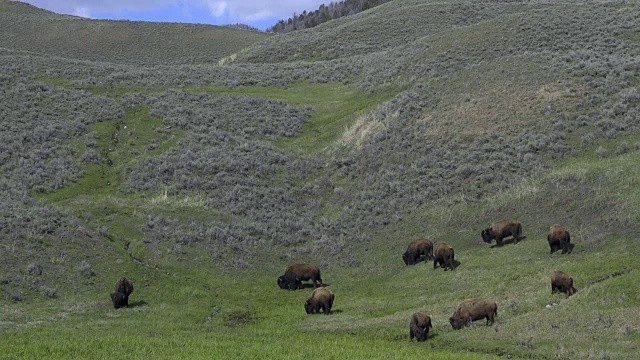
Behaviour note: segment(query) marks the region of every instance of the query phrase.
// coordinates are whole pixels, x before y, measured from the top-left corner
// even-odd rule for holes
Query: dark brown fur
[[[547,239],[550,247],[550,254],[562,248],[562,254],[571,253],[570,235],[568,231],[562,226],[555,223],[550,229]]]
[[[423,342],[427,339],[428,335],[429,329],[432,328],[431,318],[427,315],[421,312],[417,312],[412,315],[410,326],[410,340],[413,340],[414,337],[416,337],[418,342]]]
[[[485,318],[487,319],[487,326],[492,325],[494,322],[497,315],[497,305],[495,301],[487,298],[479,298],[477,299],[472,299],[464,301],[459,305],[449,321],[453,328],[457,330],[468,325],[473,321],[479,320]]]
[[[322,309],[325,315],[329,315],[334,301],[334,295],[328,288],[324,287],[320,287],[313,290],[311,297],[305,302],[305,310],[307,314],[318,314]]]
[[[568,297],[574,294],[576,290],[573,285],[573,280],[571,276],[564,272],[555,270],[551,277],[551,285],[552,293],[559,291],[566,294]]]
[[[482,237],[484,242],[489,243],[494,239],[499,247],[503,244],[503,239],[507,237],[512,236],[514,243],[517,243],[522,237],[522,226],[521,222],[514,220],[506,220],[493,223],[490,228],[486,229],[481,232]]]
[[[277,279],[277,283],[281,289],[295,290],[302,288],[302,281],[312,280],[315,289],[318,285],[322,286],[322,281],[319,268],[317,266],[309,264],[292,264],[287,267],[284,274]]]
[[[433,259],[433,248],[434,246],[432,241],[427,239],[418,239],[411,241],[407,249],[403,255],[403,259],[406,265],[411,265],[415,264],[419,262],[422,255],[426,256],[426,258],[430,260]]]
[[[114,292],[117,293],[121,293],[125,295],[128,298],[133,291],[134,289],[133,285],[130,280],[125,277],[122,277],[117,281]]]
[[[453,264],[454,258],[454,249],[449,246],[446,242],[438,242],[435,248],[434,255],[434,269],[438,267],[438,264],[443,267],[445,271],[448,269],[454,270]]]
[[[111,294],[111,298],[113,303],[114,308],[118,309],[119,308],[124,307],[128,307],[128,296],[120,292],[115,292]]]

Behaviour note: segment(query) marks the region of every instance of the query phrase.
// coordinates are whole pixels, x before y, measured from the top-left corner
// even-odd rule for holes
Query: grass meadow
[[[0,34],[0,55],[0,327],[0,358],[158,358],[485,359],[508,358],[561,359],[636,359],[640,342],[640,169],[640,109],[637,23],[640,9],[634,2],[543,3],[398,0],[283,36],[196,25],[98,21],[62,16],[14,2],[0,1]],[[303,306],[313,290],[281,291],[275,282],[289,263],[318,264],[324,282],[336,296],[331,315],[306,315]],[[448,242],[455,250],[456,270],[434,269],[431,261],[405,267],[401,254],[416,237]],[[453,330],[447,321],[461,301],[488,296],[498,303],[498,317],[491,327],[480,320],[461,330]],[[499,247],[482,242],[480,232],[502,218],[521,220],[525,239]],[[556,222],[571,232],[572,254],[549,253],[546,232]],[[409,341],[409,320],[416,310],[431,315],[434,327],[425,343]],[[108,296],[121,275],[133,280],[130,308],[114,309]],[[577,291],[572,297],[551,293],[550,276],[555,269],[571,274]],[[63,41],[69,34],[101,30],[98,40]],[[119,40],[144,33],[120,52],[112,51]]]

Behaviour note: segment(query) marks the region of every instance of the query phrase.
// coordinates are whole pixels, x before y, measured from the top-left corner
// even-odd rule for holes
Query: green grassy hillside
[[[146,65],[168,65],[216,63],[223,58],[237,52],[254,43],[271,37],[265,33],[239,30],[228,27],[192,24],[98,20],[91,20],[78,17],[60,15],[41,10],[27,4],[6,0],[0,0],[0,47],[23,50],[75,59],[125,64]]]
[[[395,0],[373,9],[300,32],[275,36],[229,57],[221,64],[179,65],[151,51],[127,59],[98,44],[112,63],[95,62],[75,54],[5,44],[0,51],[0,122],[0,258],[0,345],[6,358],[68,357],[177,358],[446,358],[636,359],[640,334],[640,242],[640,94],[640,45],[637,27],[640,9],[635,3],[537,3]],[[336,300],[331,316],[305,314],[303,306],[312,289],[289,292],[278,288],[275,281],[289,263],[316,263]],[[428,262],[406,267],[400,258],[410,240],[422,236],[454,246],[457,269],[446,272]],[[462,300],[483,296],[496,300],[499,314],[493,327],[481,321],[456,332],[447,321]],[[498,247],[481,242],[480,231],[501,218],[522,220],[525,240]],[[550,253],[545,234],[553,223],[565,224],[575,247],[571,254]],[[408,323],[415,310],[432,316],[434,328],[426,343],[409,342]],[[108,296],[120,276],[128,276],[135,285],[129,308],[114,310]],[[576,295],[551,294],[550,275],[560,269],[575,278]],[[45,24],[54,15],[31,9],[26,15],[2,2],[0,17],[30,16]],[[94,23],[78,19],[61,22],[51,36],[71,31],[73,23]],[[160,41],[170,38],[175,24],[155,24]],[[170,57],[178,62],[189,52],[178,49]],[[154,68],[137,66],[148,60]]]

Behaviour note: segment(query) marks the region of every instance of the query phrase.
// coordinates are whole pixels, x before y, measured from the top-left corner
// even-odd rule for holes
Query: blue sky
[[[271,26],[281,19],[288,19],[294,12],[299,13],[305,10],[309,11],[317,9],[320,4],[329,2],[332,0],[20,0],[38,7],[59,13],[81,16],[96,19],[120,19],[154,21],[200,23],[218,25],[241,23],[247,24],[263,30]]]

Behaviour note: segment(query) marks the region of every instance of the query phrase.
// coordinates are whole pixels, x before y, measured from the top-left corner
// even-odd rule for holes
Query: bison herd
[[[435,245],[433,241],[426,239],[418,239],[410,242],[402,258],[406,265],[414,265],[421,261],[423,256],[425,260],[433,260],[434,270],[439,266],[447,270],[454,270],[454,249],[445,242],[439,242]],[[453,329],[459,330],[477,320],[486,319],[488,327],[493,324],[497,315],[497,304],[494,300],[487,298],[477,298],[463,301],[456,309],[453,315],[449,318],[449,322]],[[494,222],[489,228],[482,230],[480,234],[483,241],[490,244],[494,239],[497,246],[502,246],[508,237],[512,243],[516,243],[523,238],[521,222],[513,220]],[[562,254],[569,254],[572,249],[569,232],[561,225],[555,224],[550,228],[547,238],[551,254],[558,250],[562,250]],[[432,326],[430,316],[422,312],[417,312],[412,315],[409,326],[410,341],[415,337],[419,342],[425,341]],[[565,293],[567,297],[573,295],[576,290],[573,285],[573,278],[563,271],[554,271],[551,277],[551,285],[552,293],[560,292]]]
[[[314,289],[310,297],[304,304],[304,308],[307,314],[317,314],[322,311],[325,315],[329,315],[334,302],[335,296],[322,282],[320,270],[317,266],[309,264],[292,264],[287,267],[283,275],[277,278],[277,284],[281,289],[296,290],[303,288],[302,281],[312,281]],[[414,265],[423,260],[433,260],[434,269],[441,266],[445,271],[454,269],[454,249],[445,242],[435,243],[428,239],[418,239],[411,241],[402,257],[405,265]],[[477,320],[486,319],[488,327],[493,324],[497,315],[497,304],[494,300],[487,298],[477,298],[464,301],[458,305],[449,322],[453,329],[459,330]],[[511,237],[513,244],[523,239],[521,222],[512,220],[496,222],[481,232],[482,241],[490,244],[495,238],[497,246],[502,246],[505,238]],[[550,229],[547,237],[551,254],[558,250],[562,250],[562,254],[569,254],[572,249],[569,232],[560,225],[554,224]],[[431,317],[423,312],[417,312],[412,314],[410,322],[410,341],[415,337],[420,342],[425,341],[428,337],[429,330],[433,328]],[[128,300],[133,290],[133,284],[126,277],[122,277],[117,282],[111,297],[114,308],[129,307]],[[576,290],[573,284],[573,278],[563,271],[554,271],[551,277],[551,287],[552,293],[561,292],[569,296],[573,295]]]

